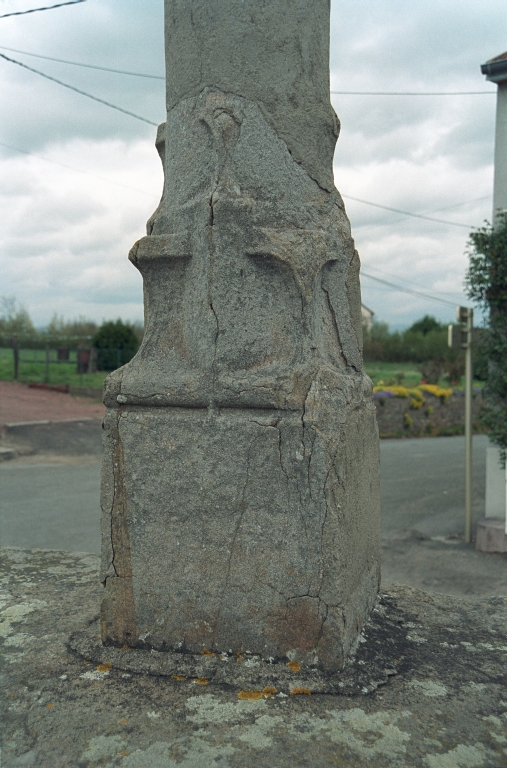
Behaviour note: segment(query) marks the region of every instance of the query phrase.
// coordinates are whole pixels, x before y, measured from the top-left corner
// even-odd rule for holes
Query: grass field
[[[49,383],[54,384],[67,384],[71,386],[79,386],[101,388],[106,372],[99,372],[92,374],[77,374],[76,350],[70,350],[70,361],[66,363],[56,363],[56,350],[50,350]],[[407,363],[369,362],[365,364],[365,369],[375,385],[381,381],[386,385],[400,383],[404,386],[413,387],[421,383],[421,374],[416,363]],[[28,383],[44,381],[46,372],[45,359],[45,350],[24,350],[20,350],[19,380]],[[0,352],[0,380],[12,380],[14,376],[14,365],[12,349],[2,348]],[[446,379],[441,379],[440,386],[448,386]],[[483,382],[474,381],[474,387],[483,386]],[[464,387],[464,376],[459,386]]]
[[[366,372],[370,377],[375,385],[381,380],[385,385],[399,383],[404,386],[413,387],[421,383],[422,376],[417,368],[417,364],[410,363],[369,362],[364,364]]]
[[[364,364],[366,372],[376,386],[381,381],[386,385],[401,383],[403,386],[412,387],[416,386],[422,382],[422,376],[418,368],[418,364],[410,363],[368,362]],[[474,388],[482,388],[484,385],[484,381],[474,380],[473,385]],[[448,381],[442,377],[439,382],[440,387],[449,387]],[[465,385],[465,377],[463,376],[458,386],[454,386],[454,388],[463,389]]]
[[[69,353],[70,361],[63,363],[56,362],[56,350],[50,350],[49,383],[54,384],[66,384],[72,386],[79,386],[101,388],[107,372],[98,372],[94,374],[77,374],[77,366],[76,351],[72,349]],[[44,382],[46,373],[45,356],[45,350],[29,350],[21,349],[19,355],[19,381],[27,383]],[[0,352],[0,380],[14,380],[14,362],[12,349],[2,348]]]

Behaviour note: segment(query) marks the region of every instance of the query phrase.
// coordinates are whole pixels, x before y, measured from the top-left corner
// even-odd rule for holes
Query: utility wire
[[[455,307],[457,303],[423,292],[408,288],[404,288],[400,286],[369,274],[361,270],[360,275],[373,280],[377,282],[395,289],[395,290],[419,297],[435,301],[450,306]]]
[[[31,13],[35,12],[48,10],[56,8],[75,4],[84,2],[87,0],[70,0],[70,1],[57,4],[50,6],[37,8],[0,15],[0,18],[4,18],[12,16],[17,16]]]
[[[25,55],[47,60],[71,65],[119,74],[162,80],[165,80],[165,76],[161,76],[127,71],[120,70],[88,64],[71,61],[48,56],[41,55],[7,47],[5,46],[0,46],[0,50],[7,50]]]
[[[447,96],[470,95],[474,95],[495,94],[497,91],[489,90],[487,91],[467,91],[445,92],[377,92],[337,91],[330,91],[331,94],[336,95],[359,95],[382,96]]]
[[[354,197],[348,195],[342,194],[342,197],[385,210],[413,217],[438,223],[450,225],[468,229],[474,229],[473,225],[459,223],[414,213],[379,204]]]
[[[367,265],[367,269],[375,271],[392,278],[397,280],[397,276],[383,270],[377,267],[371,265]],[[457,291],[453,292],[445,291],[440,291],[433,288],[433,293],[439,294],[443,296],[455,296],[460,294],[461,292]],[[421,284],[415,281],[409,279],[405,277],[404,280],[417,288],[425,288]]]
[[[60,162],[35,153],[31,152],[0,142],[0,146],[4,147],[9,149],[26,155],[35,157],[42,160],[79,173],[83,174],[102,181],[111,184],[132,190],[148,196],[153,199],[156,195],[120,182],[105,177],[101,177],[82,169],[77,168]]]
[[[24,51],[0,45],[0,49],[14,52],[29,56],[71,65],[120,74],[161,80],[165,80],[165,76],[121,70],[62,59],[57,58]],[[497,91],[487,90],[489,91],[468,91],[446,92],[377,92],[329,91],[334,95],[365,95],[388,96],[444,96],[467,95],[476,95],[493,94]],[[76,2],[82,2],[85,0],[73,0]]]
[[[0,53],[0,57],[11,63],[18,65],[23,68],[35,73],[47,79],[57,83],[71,90],[87,97],[95,101],[149,124],[156,127],[158,124],[134,113],[130,111],[126,110],[98,97],[97,97],[59,80],[40,71],[30,67],[16,60],[10,58]]]
[[[429,211],[427,212],[438,212],[452,209],[465,206],[488,199],[491,199],[492,195],[488,194],[477,198],[443,207]]]

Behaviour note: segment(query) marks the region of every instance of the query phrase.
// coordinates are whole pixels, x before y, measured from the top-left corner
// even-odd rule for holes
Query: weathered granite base
[[[94,622],[102,590],[97,577],[97,557],[59,552],[4,550],[2,573],[3,608],[0,629],[5,654],[2,704],[4,731],[2,768],[33,764],[44,768],[113,768],[196,768],[212,766],[227,768],[314,766],[448,768],[477,768],[507,766],[507,599],[496,597],[473,602],[398,586],[384,592],[378,612],[374,614],[352,663],[343,674],[380,682],[379,668],[389,682],[369,693],[348,687],[348,695],[305,695],[295,671],[289,694],[269,683],[265,692],[238,695],[239,675],[236,683],[207,682],[202,675],[180,679],[117,669],[106,656],[99,665],[69,649],[69,638]],[[260,685],[257,668],[246,659],[224,662],[225,667],[241,669],[241,685],[250,691]],[[219,662],[213,657],[201,659],[204,665]],[[398,673],[388,676],[390,661]]]
[[[331,671],[341,667],[376,602],[379,580],[378,443],[371,404],[363,404],[362,378],[345,377],[340,391],[335,378],[322,376],[303,413],[272,409],[142,408],[108,409],[104,422],[105,454],[102,475],[102,559],[105,588],[101,610],[102,640],[109,645],[199,654],[204,649],[220,654],[232,651],[251,652],[265,659],[282,657]]]

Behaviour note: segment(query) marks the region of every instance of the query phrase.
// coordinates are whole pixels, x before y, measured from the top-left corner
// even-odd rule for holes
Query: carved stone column
[[[341,667],[374,603],[379,583],[379,450],[371,383],[362,371],[359,265],[342,200],[333,183],[332,160],[339,124],[329,101],[329,0],[166,0],[167,120],[158,130],[157,145],[165,170],[164,194],[143,238],[132,247],[130,258],[144,278],[146,333],[140,350],[131,362],[108,377],[105,388],[105,455],[103,469],[103,574],[102,635],[104,643],[187,652],[245,650],[265,658],[293,659],[331,671]]]

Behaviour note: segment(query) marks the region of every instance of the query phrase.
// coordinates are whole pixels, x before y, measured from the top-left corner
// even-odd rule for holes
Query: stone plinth
[[[165,173],[164,194],[143,238],[135,244],[129,257],[144,278],[146,325],[144,341],[134,360],[107,378],[103,482],[102,637],[105,644],[191,653],[239,650],[274,658],[289,658],[330,671],[342,666],[375,602],[379,577],[379,528],[378,439],[370,382],[362,370],[359,265],[342,200],[332,181],[332,157],[339,126],[329,101],[329,9],[327,0],[286,2],[169,0],[166,4],[167,118],[156,138]]]

